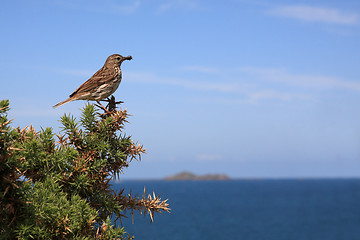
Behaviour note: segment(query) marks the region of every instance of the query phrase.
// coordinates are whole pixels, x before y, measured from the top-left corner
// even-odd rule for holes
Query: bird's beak
[[[124,57],[123,60],[132,60],[132,56],[126,56],[128,57]]]

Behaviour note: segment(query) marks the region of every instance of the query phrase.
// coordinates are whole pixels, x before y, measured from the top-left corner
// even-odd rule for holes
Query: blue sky
[[[115,53],[134,56],[132,61],[122,64],[123,80],[115,95],[133,115],[125,130],[148,149],[141,162],[133,162],[125,172],[127,178],[158,178],[186,170],[198,173],[226,173],[233,177],[257,178],[272,177],[360,177],[360,66],[360,2],[353,0],[316,1],[240,0],[213,1],[195,0],[126,0],[122,1],[46,0],[3,2],[0,11],[0,25],[2,30],[0,62],[1,80],[0,97],[11,100],[10,117],[15,117],[14,126],[25,126],[31,123],[37,128],[52,127],[58,133],[60,124],[57,120],[66,112],[77,116],[85,102],[79,101],[66,104],[55,110],[50,107],[63,100],[102,66],[108,55]]]

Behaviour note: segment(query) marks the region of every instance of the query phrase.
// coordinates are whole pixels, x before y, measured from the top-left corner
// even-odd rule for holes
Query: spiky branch
[[[31,125],[22,129],[9,127],[11,120],[7,120],[8,101],[0,101],[0,171],[1,185],[0,199],[1,213],[0,234],[7,231],[7,238],[26,238],[30,236],[40,239],[47,237],[51,239],[75,239],[86,236],[92,239],[123,239],[123,229],[112,225],[109,216],[115,216],[120,219],[129,210],[133,215],[135,210],[143,214],[148,213],[152,222],[155,212],[170,211],[167,200],[162,200],[155,193],[146,195],[145,190],[143,196],[124,194],[124,190],[117,192],[111,188],[110,179],[119,176],[132,160],[140,160],[146,149],[141,145],[135,142],[122,131],[130,115],[124,110],[117,110],[115,98],[110,101],[108,105],[109,110],[100,114],[93,105],[87,104],[82,111],[80,121],[69,115],[65,115],[60,119],[63,125],[62,132],[56,135],[52,133],[52,128],[47,128],[37,132]]]

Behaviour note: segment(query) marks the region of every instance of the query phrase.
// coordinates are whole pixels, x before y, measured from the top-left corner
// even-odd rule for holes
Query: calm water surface
[[[123,220],[123,224],[128,232],[138,240],[157,240],[161,239],[178,240],[204,239],[209,240],[215,239],[270,240],[360,240],[360,179],[323,179],[321,180],[257,180],[251,181],[243,180],[221,181],[126,181],[114,184],[114,188],[132,189],[133,193],[142,193],[145,185],[148,193],[152,192],[161,193],[161,199],[169,199],[171,213],[155,214],[155,222],[150,224],[150,218],[135,214],[133,225],[131,218]]]

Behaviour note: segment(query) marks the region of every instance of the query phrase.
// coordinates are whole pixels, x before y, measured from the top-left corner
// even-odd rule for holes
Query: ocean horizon
[[[132,181],[252,181],[261,180],[259,181],[266,180],[319,180],[360,180],[360,176],[320,176],[290,177],[271,177],[273,176],[265,177],[260,177],[254,176],[256,177],[230,177],[230,179],[222,180],[170,180],[164,179],[167,177],[144,177],[146,178],[132,177],[129,178],[125,177],[121,177],[121,179],[115,179],[111,180],[111,182],[116,184],[116,183]]]

